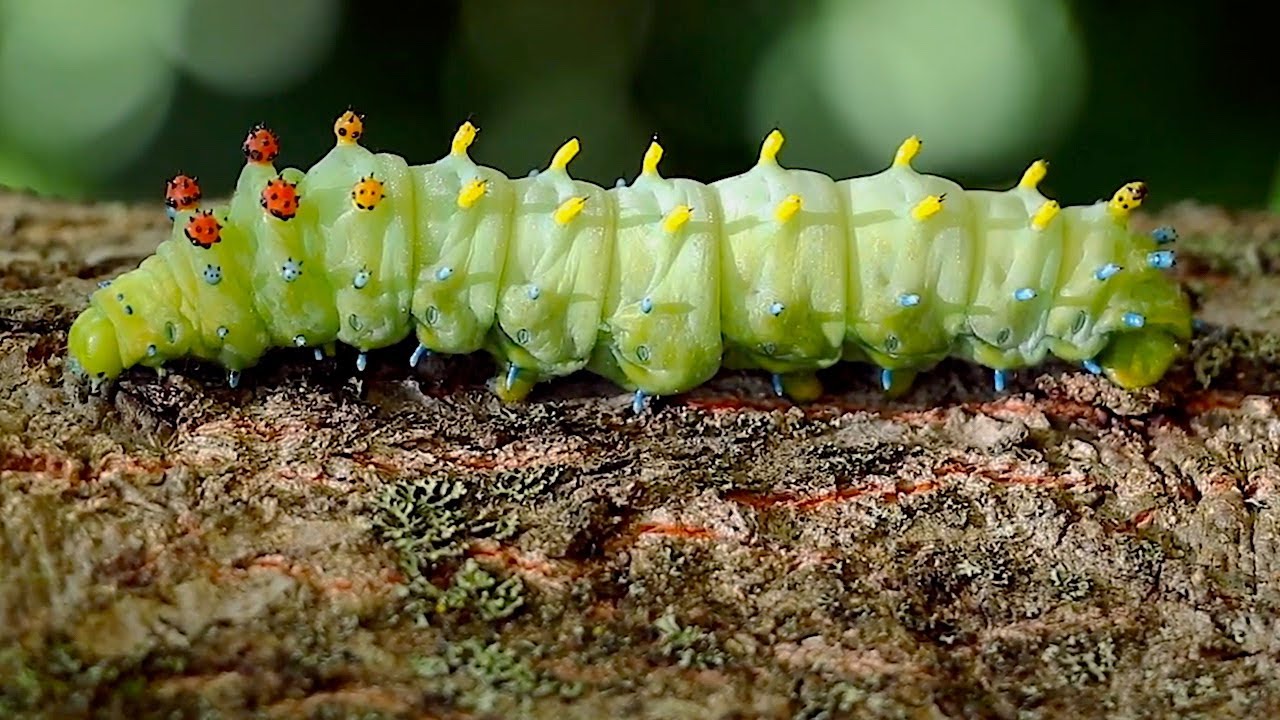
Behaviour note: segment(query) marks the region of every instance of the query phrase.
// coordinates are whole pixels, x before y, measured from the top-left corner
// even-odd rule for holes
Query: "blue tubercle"
[[[1145,324],[1146,320],[1142,314],[1134,312],[1129,312],[1124,314],[1123,319],[1124,324],[1132,328],[1142,328]]]
[[[527,292],[528,299],[536,301],[540,296],[540,288],[537,286],[531,286]]]
[[[1162,245],[1172,243],[1178,240],[1178,233],[1173,227],[1167,226],[1163,226],[1153,230],[1151,234],[1156,243]]]
[[[997,369],[993,371],[993,384],[996,392],[1004,392],[1006,387],[1007,379],[1007,370]]]
[[[1171,250],[1162,250],[1149,253],[1147,257],[1147,263],[1150,267],[1158,269],[1167,269],[1173,266],[1175,262],[1175,253]]]
[[[1105,281],[1122,270],[1122,267],[1114,263],[1107,263],[1094,272],[1094,277],[1100,281]]]
[[[454,273],[453,267],[440,267],[435,274],[436,281],[443,281],[449,279]]]
[[[780,374],[774,373],[771,378],[772,386],[775,395],[782,397],[784,394],[784,389],[782,376]]]
[[[773,302],[769,307],[769,311],[771,315],[776,316],[780,315],[785,308],[784,304],[780,302]]]
[[[1095,375],[1099,375],[1103,373],[1102,367],[1093,359],[1087,359],[1082,362],[1082,366],[1089,372]]]
[[[632,404],[632,410],[634,414],[638,415],[642,413],[647,403],[647,395],[641,390],[636,390],[633,397]]]

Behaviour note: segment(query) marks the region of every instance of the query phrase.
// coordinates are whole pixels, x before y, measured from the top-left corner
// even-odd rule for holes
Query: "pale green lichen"
[[[653,623],[658,635],[658,651],[664,657],[670,660],[674,660],[679,667],[686,668],[706,669],[722,667],[728,660],[727,654],[722,650],[714,633],[693,625],[681,625],[670,610]]]
[[[464,709],[482,713],[494,713],[502,710],[504,716],[509,716],[512,710],[525,713],[536,698],[556,695],[566,698],[576,697],[581,691],[581,686],[575,683],[567,683],[535,668],[536,647],[514,648],[497,641],[485,642],[477,638],[469,638],[445,646],[439,654],[415,658],[411,663],[418,675],[430,681],[429,692]]]
[[[511,537],[516,531],[515,517],[491,509],[477,510],[471,489],[474,484],[446,476],[433,476],[390,485],[375,501],[373,523],[375,533],[392,548],[406,577],[407,597],[403,610],[420,624],[428,624],[433,615],[452,613],[488,621],[508,617],[523,605],[523,583],[515,576],[500,581],[471,559],[455,570],[443,587],[436,584],[438,576],[449,571],[453,562],[465,553],[473,541],[482,539],[501,540]]]

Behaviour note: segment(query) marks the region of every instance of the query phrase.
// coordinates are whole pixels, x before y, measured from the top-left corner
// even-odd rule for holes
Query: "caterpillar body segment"
[[[180,175],[166,186],[174,233],[139,267],[96,292],[69,332],[69,349],[79,369],[97,379],[109,379],[135,363],[161,369],[166,360],[191,355],[224,365],[232,383],[271,346],[295,346],[331,350],[337,340],[357,348],[362,370],[366,352],[417,335],[414,363],[427,351],[457,354],[486,349],[500,365],[492,387],[504,400],[522,399],[536,383],[586,368],[634,391],[637,411],[650,396],[682,393],[708,380],[721,365],[767,371],[777,393],[808,400],[822,393],[814,373],[842,359],[874,362],[888,395],[903,393],[916,375],[950,355],[992,367],[998,390],[1011,370],[1037,364],[1050,354],[1104,374],[1126,388],[1157,382],[1191,336],[1188,299],[1166,271],[1173,261],[1171,232],[1142,237],[1128,231],[1128,218],[1147,193],[1141,182],[1124,185],[1109,201],[1063,209],[1037,191],[1048,167],[1039,160],[1007,191],[966,191],[954,182],[912,169],[922,144],[914,137],[905,141],[888,169],[870,176],[840,180],[778,164],[782,133],[769,133],[754,168],[710,185],[660,176],[661,145],[652,142],[636,180],[611,190],[571,177],[568,166],[580,149],[576,138],[559,149],[546,170],[513,180],[467,156],[477,131],[469,122],[460,127],[449,153],[434,163],[411,167],[400,157],[362,148],[363,117],[349,110],[335,123],[336,146],[308,172],[274,169],[278,143],[268,129],[256,127],[245,144],[246,162],[229,209],[202,210],[196,180]]]
[[[955,338],[964,332],[979,247],[966,194],[957,184],[945,178],[917,173],[909,163],[919,149],[919,140],[913,137],[899,151],[894,164],[879,174],[840,181],[838,186],[849,207],[850,233],[849,276],[843,358],[870,362],[892,371],[928,369],[952,352]],[[937,210],[921,220],[914,211],[930,198],[943,199]],[[899,393],[909,385],[911,375],[902,371],[896,380]]]
[[[410,310],[415,279],[413,253],[416,205],[413,200],[413,183],[407,163],[397,155],[370,152],[350,138],[359,138],[363,130],[340,120],[337,131],[345,131],[333,149],[307,172],[297,189],[302,196],[298,217],[309,236],[307,245],[320,250],[321,266],[333,291],[340,327],[337,339],[363,352],[395,344],[407,336],[411,328]]]
[[[416,270],[411,308],[420,347],[439,353],[464,354],[479,351],[484,345],[494,322],[502,272],[506,259],[515,203],[514,187],[501,172],[475,164],[466,153],[476,130],[466,122],[450,153],[436,163],[410,168],[417,211],[413,250]]]
[[[597,339],[612,258],[616,214],[613,196],[595,184],[571,178],[566,167],[578,149],[576,139],[562,146],[547,169],[533,177],[511,181],[516,199],[513,221],[500,286],[496,320],[487,346],[502,367],[494,387],[504,399],[520,399],[539,381],[569,374],[586,367]]]
[[[252,254],[246,250],[251,247],[248,234],[230,222],[224,207],[207,211],[179,211],[170,239],[159,246],[156,255],[163,265],[145,269],[154,281],[167,270],[180,294],[180,307],[193,332],[189,353],[197,357],[215,361],[231,372],[237,372],[254,365],[271,344],[267,326],[255,306],[251,272]],[[191,226],[205,213],[217,220],[220,226],[218,240],[207,247],[191,241]]]
[[[1045,318],[1052,303],[1062,257],[1063,223],[1049,222],[1039,229],[1033,221],[1034,215],[1048,200],[1035,189],[1019,186],[1005,192],[973,191],[966,193],[973,221],[976,252],[967,311],[967,328],[958,336],[961,341],[959,354],[969,360],[1000,370],[1030,366],[1042,362],[1049,349],[1044,336]]]
[[[723,209],[721,259],[721,323],[725,349],[724,365],[733,368],[759,368],[774,374],[809,373],[836,363],[841,357],[846,302],[848,239],[847,214],[834,181],[818,172],[781,168],[776,159],[784,138],[776,130],[766,138],[758,163],[745,173],[713,183]]]
[[[269,165],[259,171],[252,162],[246,166],[237,187],[237,198],[241,192],[250,193],[255,202],[232,203],[229,219],[234,226],[242,229],[252,248],[251,278],[253,303],[264,322],[273,347],[319,347],[332,343],[338,338],[340,326],[334,290],[325,271],[323,255],[310,245],[303,225],[294,217],[279,217],[271,211],[293,187],[295,197],[291,200],[300,208],[301,202],[296,195],[296,186],[305,177],[301,171],[290,167],[277,175]]]
[[[600,330],[588,368],[622,386],[649,396],[680,393],[708,381],[721,366],[721,239],[722,217],[718,194],[709,186],[689,179],[663,179],[656,169],[662,147],[652,143],[643,171],[632,184],[611,191],[617,206],[617,220],[613,237],[613,253]]]

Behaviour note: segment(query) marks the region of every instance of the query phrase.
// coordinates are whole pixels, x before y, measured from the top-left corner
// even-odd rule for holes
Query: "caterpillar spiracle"
[[[413,366],[427,353],[467,354],[485,349],[499,366],[491,387],[504,401],[521,401],[537,383],[586,368],[632,391],[637,413],[651,397],[683,393],[709,380],[721,366],[770,372],[775,392],[803,402],[822,393],[814,373],[843,359],[879,365],[882,387],[891,394],[906,391],[916,375],[951,355],[992,368],[996,390],[1002,390],[1009,370],[1037,365],[1050,353],[1130,388],[1156,383],[1192,336],[1189,300],[1167,270],[1174,262],[1171,228],[1140,235],[1129,230],[1129,217],[1148,192],[1141,182],[1126,183],[1109,200],[1065,209],[1037,191],[1048,164],[1037,160],[1008,191],[974,191],[911,168],[922,142],[911,136],[882,173],[842,180],[777,163],[784,137],[775,129],[764,141],[756,165],[739,175],[708,184],[658,174],[663,151],[655,137],[633,182],[608,189],[570,177],[568,166],[581,147],[575,137],[559,148],[546,169],[515,180],[468,157],[478,129],[468,121],[457,130],[449,153],[435,163],[410,166],[399,156],[363,148],[364,116],[348,110],[335,123],[336,146],[308,171],[274,169],[280,143],[266,126],[254,127],[242,147],[247,160],[228,207],[202,209],[197,181],[182,175],[169,181],[166,200],[174,219],[172,236],[136,269],[102,285],[70,329],[68,344],[74,367],[99,383],[138,363],[162,371],[165,362],[185,355],[217,362],[227,370],[231,385],[271,347],[306,347],[332,354],[337,341],[355,347],[363,371],[367,353],[417,335]]]

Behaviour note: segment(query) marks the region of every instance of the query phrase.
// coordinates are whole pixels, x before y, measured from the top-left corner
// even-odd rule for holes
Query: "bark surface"
[[[686,397],[660,400],[655,412],[633,418],[628,394],[585,375],[552,384],[522,406],[502,406],[483,386],[490,369],[483,358],[435,358],[410,372],[407,346],[371,355],[369,371],[356,378],[350,354],[316,364],[305,352],[277,351],[232,391],[217,368],[179,361],[164,379],[139,368],[96,396],[64,370],[66,331],[97,282],[134,267],[168,232],[162,208],[67,204],[5,193],[0,213],[0,717],[531,718],[993,718],[1266,716],[1280,709],[1280,276],[1280,218],[1181,205],[1139,224],[1178,227],[1179,266],[1204,323],[1189,354],[1157,388],[1131,393],[1062,363],[1017,373],[999,395],[981,368],[947,362],[897,401],[882,398],[870,368],[846,365],[825,374],[828,394],[806,407],[772,398],[766,377],[730,372]]]

